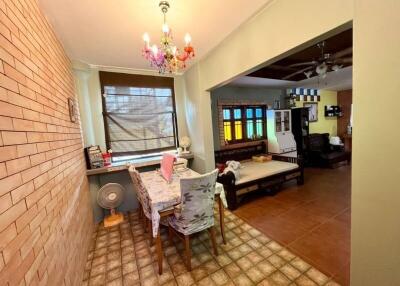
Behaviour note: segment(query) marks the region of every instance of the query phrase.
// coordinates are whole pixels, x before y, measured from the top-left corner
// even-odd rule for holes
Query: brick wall
[[[82,148],[82,139],[79,116],[75,123],[70,122],[68,107],[68,98],[75,98],[74,86],[70,62],[47,21],[39,9],[37,0],[0,0],[0,285],[80,285],[93,223]]]

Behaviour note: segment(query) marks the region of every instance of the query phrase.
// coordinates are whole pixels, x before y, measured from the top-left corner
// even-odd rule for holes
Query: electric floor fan
[[[105,185],[98,191],[97,200],[98,203],[102,208],[110,210],[110,214],[104,218],[104,227],[111,227],[117,225],[122,222],[123,222],[124,218],[122,213],[119,213],[114,210],[121,204],[123,200],[123,195],[125,190],[122,185],[115,183],[109,183]]]

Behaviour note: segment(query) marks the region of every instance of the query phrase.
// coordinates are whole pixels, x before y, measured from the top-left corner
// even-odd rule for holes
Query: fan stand
[[[116,212],[115,209],[111,209],[111,213],[110,215],[105,217],[104,220],[104,227],[111,227],[120,224],[124,219],[123,214],[121,213]]]

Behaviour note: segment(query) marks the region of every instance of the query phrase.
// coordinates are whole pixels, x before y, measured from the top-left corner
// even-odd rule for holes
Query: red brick
[[[0,197],[0,214],[7,210],[8,209],[12,206],[12,202],[10,193],[8,193]]]
[[[5,62],[6,62],[11,65],[13,66],[14,64],[14,57],[3,48],[0,45],[0,59],[1,59]]]
[[[27,56],[29,56],[30,53],[29,50],[24,43],[19,40],[19,38],[13,35],[12,36],[12,42],[21,52]]]
[[[27,137],[25,132],[10,132],[4,131],[0,133],[2,133],[3,143],[5,145],[10,145],[23,144],[27,143]],[[1,109],[1,104],[0,107]]]
[[[39,112],[23,108],[25,109],[21,110],[23,111],[23,118],[28,120],[39,121],[40,119]]]
[[[11,191],[11,193],[13,204],[15,204],[26,197],[34,191],[34,186],[33,181],[29,181],[29,182],[24,184],[17,188]]]
[[[22,118],[22,109],[19,107],[12,104],[6,102],[0,101],[0,115],[12,117]],[[0,75],[1,77],[1,73]],[[7,129],[9,129],[8,127]]]
[[[31,282],[36,278],[38,274],[37,271],[39,267],[45,256],[44,253],[44,251],[42,251],[36,258],[34,262],[26,273],[25,276],[25,280],[27,284],[27,285],[31,285]]]
[[[13,130],[12,119],[8,117],[0,116],[0,130]]]
[[[36,205],[34,205],[29,209],[22,215],[16,220],[16,224],[17,230],[18,233],[22,231],[33,219],[37,214],[38,213],[38,209]],[[23,258],[25,257],[23,256],[22,256]]]
[[[36,98],[36,93],[32,90],[24,86],[25,85],[18,84],[19,89],[19,93],[23,96],[33,100],[37,99]],[[20,71],[25,74],[22,70],[24,70],[17,64],[16,66],[17,70],[19,66]],[[19,63],[19,61],[16,61],[16,63]]]
[[[24,64],[17,60],[15,60],[15,68],[27,77],[32,79],[33,78],[33,74],[31,70],[25,65]]]
[[[7,171],[9,175],[17,173],[27,169],[30,168],[31,165],[29,157],[27,156],[28,157],[24,157],[16,159],[9,161],[6,162],[6,165]]]
[[[0,163],[0,179],[1,179],[7,176],[7,172],[6,165],[5,163]]]
[[[17,153],[18,157],[22,157],[30,155],[37,153],[37,149],[36,144],[25,144],[23,145],[17,145]]]
[[[4,249],[3,252],[4,259],[6,263],[7,264],[11,259],[14,254],[19,251],[21,247],[29,238],[31,234],[29,227],[26,227],[23,231],[18,234]]]
[[[11,78],[0,73],[0,86],[12,91],[17,92],[18,92],[18,86],[17,81],[16,81]]]
[[[37,165],[46,161],[45,153],[38,153],[40,154],[35,154],[30,156],[31,164],[33,166]]]
[[[10,224],[7,228],[0,233],[0,253],[17,235],[17,233],[15,224]]]
[[[27,169],[22,172],[21,173],[22,179],[24,183],[29,181],[37,177],[42,173],[41,170],[40,166],[34,166],[34,167]]]
[[[26,85],[26,79],[25,75],[20,72],[11,66],[7,64],[4,64],[4,67],[5,75],[17,82],[17,83],[20,83]],[[17,85],[14,91],[19,91],[18,86],[18,84]]]
[[[24,201],[20,201],[20,202],[13,206],[3,213],[0,217],[0,232],[4,230],[7,226],[13,222],[26,211],[26,205]]]
[[[46,212],[45,208],[42,208],[41,211],[39,207],[39,211],[40,210],[38,214],[35,218],[34,217],[30,223],[30,228],[33,230],[39,227],[43,221],[46,217]]]
[[[17,174],[10,176],[0,180],[0,196],[16,188],[22,184],[22,181],[21,176],[18,172]]]
[[[14,131],[34,131],[34,122],[32,121],[20,119],[13,118],[13,121]]]
[[[6,38],[9,40],[11,40],[11,33],[7,26],[6,26],[2,23],[0,21],[0,34],[1,34]]]
[[[3,146],[5,147],[0,147],[0,162],[2,162],[10,160],[17,158],[17,146]]]

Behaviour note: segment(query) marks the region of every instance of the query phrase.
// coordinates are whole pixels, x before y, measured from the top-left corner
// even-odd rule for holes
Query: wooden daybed
[[[272,190],[276,191],[280,189],[283,182],[296,179],[298,185],[302,185],[304,181],[303,161],[299,158],[288,157],[283,155],[273,155],[271,161],[261,163],[252,161],[252,156],[267,153],[265,141],[259,144],[251,146],[225,150],[215,151],[215,161],[220,164],[224,164],[229,160],[241,161],[240,177],[237,182],[233,173],[229,172],[218,177],[217,181],[223,184],[226,194],[229,210],[237,209],[239,197],[247,193],[257,190]]]

